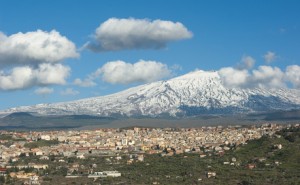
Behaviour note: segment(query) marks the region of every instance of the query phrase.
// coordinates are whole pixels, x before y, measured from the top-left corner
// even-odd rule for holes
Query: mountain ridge
[[[300,90],[292,89],[268,89],[258,88],[248,89],[228,88],[223,85],[218,72],[214,71],[207,71],[197,70],[184,75],[167,80],[154,82],[130,88],[120,92],[108,95],[83,99],[74,101],[49,104],[39,104],[31,106],[25,106],[8,109],[1,112],[3,114],[7,114],[15,112],[31,112],[43,115],[79,115],[84,114],[89,115],[112,116],[110,117],[121,116],[131,117],[134,116],[145,116],[156,117],[165,116],[178,117],[195,116],[203,114],[233,114],[282,110],[300,109]]]

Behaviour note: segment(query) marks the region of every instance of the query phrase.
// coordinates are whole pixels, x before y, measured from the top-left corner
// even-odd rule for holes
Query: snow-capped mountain
[[[2,113],[25,112],[33,112],[42,115],[66,115],[81,114],[107,116],[150,116],[154,117],[163,116],[191,116],[205,114],[228,114],[256,112],[275,110],[287,110],[300,108],[300,91],[291,89],[263,89],[259,88],[251,89],[246,89],[226,88],[222,83],[218,72],[212,71],[208,72],[199,70],[165,81],[160,81],[139,86],[132,88],[110,95],[83,99],[75,101],[50,104],[41,104],[30,106],[23,106],[2,111]]]

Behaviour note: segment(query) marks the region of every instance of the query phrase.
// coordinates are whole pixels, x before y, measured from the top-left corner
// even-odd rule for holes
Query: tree
[[[5,182],[5,177],[4,176],[0,176],[0,184],[4,184]]]
[[[290,142],[295,142],[296,138],[294,134],[290,134],[284,137],[284,138]]]

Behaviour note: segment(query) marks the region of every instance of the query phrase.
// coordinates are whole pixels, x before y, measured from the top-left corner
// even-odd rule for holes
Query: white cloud
[[[10,71],[6,72],[4,71],[0,71],[0,90],[15,90],[28,88],[34,86],[42,85],[61,84],[65,84],[65,80],[69,75],[70,71],[70,67],[64,66],[60,64],[40,64],[36,68],[29,66],[16,67],[14,68]]]
[[[61,95],[67,95],[65,96],[70,95],[75,95],[79,94],[79,91],[77,91],[71,88],[68,88],[66,89],[62,91],[61,90]]]
[[[141,60],[133,64],[124,62],[125,61],[112,61],[107,63],[100,68],[95,72],[94,76],[101,76],[103,81],[114,84],[126,84],[138,82],[151,82],[165,78],[171,76],[171,71],[168,67],[168,66],[159,62],[153,61],[147,61]]]
[[[226,87],[233,88],[257,88],[255,87],[264,88],[286,88],[285,74],[282,70],[277,67],[265,66],[259,66],[258,69],[255,69],[249,72],[250,71],[245,69],[243,70],[237,69],[230,67],[220,69],[218,72],[220,76],[221,80]]]
[[[294,88],[300,88],[300,66],[296,65],[291,65],[293,66],[287,66],[286,71],[286,79],[293,84]]]
[[[70,72],[70,68],[66,66],[59,64],[53,64],[55,65],[49,64],[41,64],[37,70],[34,72],[36,72],[35,76],[37,79],[38,83],[43,85],[52,84],[58,84],[62,85],[66,83],[66,81],[65,79],[69,76]]]
[[[33,69],[27,66],[25,67],[17,67],[12,70],[9,74],[7,74],[2,71],[0,73],[0,89],[3,90],[10,90],[21,89],[26,88],[30,86],[34,83],[33,74],[34,73]]]
[[[277,67],[265,66],[258,66],[260,67],[256,70],[253,70],[252,73],[251,80],[250,78],[250,83],[254,83],[252,85],[260,87],[269,88],[281,88],[286,87],[284,80],[284,72],[280,71],[282,70]]]
[[[31,32],[23,33],[21,32],[8,36],[0,32],[0,65],[4,65],[27,64],[52,63],[58,62],[63,60],[67,58],[74,58],[80,56],[76,51],[76,47],[74,43],[69,40],[65,37],[60,35],[60,33],[54,30],[50,32],[46,32],[41,30]]]
[[[275,53],[270,51],[269,51],[263,56],[264,58],[266,63],[268,63],[268,64],[274,61],[277,57]]]
[[[57,63],[67,58],[74,58],[79,56],[76,50],[76,45],[65,37],[60,35],[60,33],[54,30],[47,32],[38,30],[33,32],[21,33],[21,32],[8,36],[0,32],[0,90],[15,90],[29,88],[33,86],[44,86],[54,84],[59,84],[61,85],[66,83],[66,79],[70,73],[70,68],[59,63]]]
[[[34,91],[35,94],[40,95],[45,95],[53,93],[54,89],[53,91],[53,88],[43,87],[41,88],[39,88]]]
[[[221,68],[218,72],[222,81],[223,82],[225,86],[232,88],[237,87],[242,87],[246,85],[248,80],[249,74],[247,70],[243,70],[237,69],[231,67],[227,67],[225,68]]]
[[[178,40],[191,38],[192,34],[182,23],[178,22],[167,21],[161,20],[157,20],[151,21],[147,19],[136,19],[132,18],[126,19],[110,18],[99,26],[96,30],[94,37],[95,37],[95,41],[87,44],[88,48],[96,52],[111,51],[123,50],[134,49],[158,49],[165,48],[168,42]]]
[[[253,68],[253,67],[255,64],[255,59],[250,56],[243,56],[240,63],[238,64],[238,68],[241,69],[249,69]]]
[[[81,78],[76,78],[73,83],[76,85],[80,86],[81,87],[91,87],[96,86],[96,84],[90,76],[89,78],[87,78],[83,80],[79,79]]]

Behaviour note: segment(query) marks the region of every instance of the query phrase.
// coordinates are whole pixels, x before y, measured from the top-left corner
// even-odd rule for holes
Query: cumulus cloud
[[[263,56],[264,58],[266,63],[268,63],[268,64],[274,61],[277,57],[275,53],[270,51],[269,51]]]
[[[255,59],[250,56],[243,56],[240,63],[238,64],[238,68],[241,69],[249,69],[253,68],[253,67],[255,64]]]
[[[41,30],[36,30],[38,31],[23,33],[21,32],[8,36],[0,32],[0,65],[28,64],[51,63],[55,63],[63,60],[67,58],[72,58],[80,56],[76,51],[76,47],[74,43],[69,40],[65,37],[60,35],[60,33],[54,30],[50,32],[46,32]]]
[[[29,88],[33,86],[44,86],[54,84],[65,84],[70,72],[70,68],[59,63],[65,59],[70,58],[75,58],[79,56],[76,50],[75,44],[55,30],[48,32],[40,30],[23,33],[21,32],[14,34],[8,36],[1,32],[0,33],[0,90],[15,90]],[[43,94],[42,90],[47,90],[45,89],[38,89],[34,92]]]
[[[147,61],[141,60],[133,64],[124,62],[125,61],[112,61],[107,63],[100,68],[95,72],[94,76],[101,76],[103,81],[114,84],[126,84],[138,82],[150,82],[162,79],[171,76],[172,73],[168,66],[159,62],[153,61]]]
[[[0,90],[15,90],[28,88],[33,86],[59,84],[65,84],[66,80],[66,79],[69,75],[70,71],[70,68],[66,66],[59,64],[41,64],[37,66],[39,67],[24,66],[20,67],[16,67],[9,71],[0,71]]]
[[[3,90],[12,90],[26,88],[30,86],[34,83],[33,74],[34,73],[33,69],[27,66],[25,67],[17,67],[15,68],[8,74],[2,71],[0,73],[0,89]]]
[[[70,72],[70,68],[66,66],[59,64],[51,65],[53,64],[41,64],[38,69],[35,70],[35,76],[37,80],[38,83],[43,85],[52,84],[58,84],[62,85],[66,83],[66,78],[69,76]]]
[[[292,66],[287,66],[286,71],[282,71],[279,67],[265,66],[260,66],[256,69],[252,69],[255,63],[255,59],[250,56],[243,56],[240,63],[235,67],[229,67],[221,68],[218,72],[222,82],[226,86],[230,88],[257,88],[255,87],[262,88],[285,88],[292,84],[295,88],[299,88],[300,76],[300,67],[296,65]],[[276,53],[268,51],[264,56],[265,60],[269,63],[277,58]]]
[[[253,70],[252,73],[251,79],[249,79],[250,83],[253,83],[254,86],[262,87],[267,88],[282,88],[286,86],[284,80],[284,78],[285,74],[278,67],[264,66],[258,66],[260,67],[256,70]]]
[[[54,88],[42,87],[37,89],[33,92],[38,95],[44,95],[42,96],[53,93],[54,90],[52,89]]]
[[[165,48],[168,42],[184,39],[192,38],[192,34],[182,23],[162,20],[155,20],[151,21],[147,19],[137,19],[131,18],[125,19],[111,18],[101,24],[96,30],[94,35],[95,39],[94,42],[88,43],[87,47],[93,51],[97,52],[112,51],[124,50],[135,49],[158,49]]]
[[[62,91],[61,90],[61,95],[66,95],[64,96],[70,95],[74,95],[72,96],[79,94],[79,91],[77,91],[71,88],[68,88],[66,89]]]
[[[218,72],[222,81],[223,82],[225,86],[232,88],[237,87],[242,87],[246,85],[248,80],[249,74],[247,70],[244,70],[236,69],[232,67],[228,67],[224,68],[221,68]]]
[[[290,65],[292,66],[287,66],[286,71],[286,79],[290,82],[291,82],[295,89],[296,88],[300,88],[300,66],[296,65]]]
[[[96,86],[96,83],[94,82],[92,77],[89,77],[83,80],[79,79],[81,78],[76,78],[73,83],[75,85],[82,87],[91,87]]]
[[[284,72],[279,67],[266,66],[260,66],[256,69],[250,70],[243,69],[245,70],[237,69],[232,67],[222,68],[218,71],[220,78],[222,82],[226,87],[233,88],[257,88],[255,87],[262,88],[287,88],[292,84],[294,88],[300,88],[300,66],[296,65],[288,66]]]

